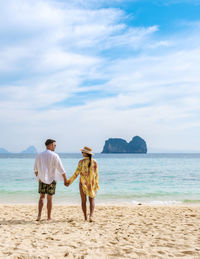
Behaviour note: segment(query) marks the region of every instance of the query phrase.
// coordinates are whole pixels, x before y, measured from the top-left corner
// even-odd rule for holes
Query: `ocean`
[[[200,204],[200,154],[95,154],[95,158],[98,164],[99,169],[100,189],[96,197],[96,204],[136,204],[140,203],[145,204],[183,204],[191,203]],[[33,171],[33,167],[35,155],[25,154],[0,154],[0,203],[23,203],[36,204],[39,198],[38,189],[38,184]],[[69,187],[65,187],[63,182],[57,182],[56,193],[54,199],[54,203],[59,204],[80,204],[79,185],[79,176],[74,183]],[[73,174],[81,157],[81,154],[59,154],[65,169],[68,178]]]

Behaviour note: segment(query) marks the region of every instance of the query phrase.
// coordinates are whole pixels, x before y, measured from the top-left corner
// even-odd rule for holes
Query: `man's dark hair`
[[[52,139],[47,139],[45,143],[46,146],[48,146],[48,145],[53,143],[57,141]]]

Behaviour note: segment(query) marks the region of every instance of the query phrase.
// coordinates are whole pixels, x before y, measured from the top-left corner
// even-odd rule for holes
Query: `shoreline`
[[[133,204],[95,204],[95,209],[113,209],[119,208],[119,210],[123,208],[126,209],[126,208],[131,209],[138,209],[142,208],[143,209],[147,208],[154,209],[164,208],[169,209],[177,208],[188,209],[192,208],[191,209],[195,208],[196,209],[200,209],[200,203],[199,205],[195,204],[172,204],[168,205],[162,204],[137,204],[139,205]],[[15,208],[19,210],[22,208],[28,209],[29,208],[35,210],[36,214],[35,215],[37,214],[38,207],[38,203],[31,204],[33,203],[25,204],[21,203],[17,204],[4,204],[0,203],[0,209],[8,208],[13,209],[11,208]],[[81,211],[80,215],[82,212],[81,207],[81,203],[79,204],[53,204],[52,210],[52,214],[55,210],[62,208],[63,209],[77,208],[76,209]],[[43,210],[43,214],[45,214],[47,210],[46,207],[46,203],[45,201]],[[89,201],[87,204],[88,214],[89,212]]]
[[[188,209],[192,208],[199,209],[200,211],[200,205],[194,204],[172,204],[168,205],[156,204],[137,204],[139,205],[133,204],[96,204],[95,207],[95,209],[104,209],[121,208],[138,209],[142,208],[142,210],[146,208],[152,209],[155,208],[164,208],[168,209],[179,208],[184,208]],[[0,209],[7,208],[8,208],[12,209],[13,207],[20,210],[20,208],[30,208],[35,209],[36,213],[38,208],[38,203],[31,204],[33,203],[26,204],[22,203],[16,204],[17,203],[10,204],[6,204],[0,203]],[[72,208],[76,208],[82,212],[81,208],[81,204],[53,204],[52,211],[53,212],[54,210],[62,208],[63,209]],[[43,213],[44,211],[46,212],[47,210],[45,205],[44,203]],[[87,208],[89,208],[89,201],[87,204]],[[200,214],[199,217],[200,219]]]
[[[156,201],[141,201],[135,202],[137,201],[132,202],[118,201],[112,202],[114,201],[100,201],[96,200],[95,202],[96,206],[110,206],[108,207],[117,206],[122,206],[126,207],[126,206],[130,207],[139,206],[183,206],[200,206],[200,201],[187,202],[181,201],[160,201],[162,200]],[[10,202],[4,202],[0,201],[0,206],[6,205],[9,206],[9,205],[14,206],[24,205],[25,206],[33,206],[38,204],[39,196],[38,199],[32,202],[24,202],[20,201]],[[70,201],[65,202],[53,201],[53,206],[80,206],[81,204],[81,200],[77,201],[73,201],[69,202]],[[87,203],[89,204],[89,200]],[[46,202],[46,197],[45,200]]]

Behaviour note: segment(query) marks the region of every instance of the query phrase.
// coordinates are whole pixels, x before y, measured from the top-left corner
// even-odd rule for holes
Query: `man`
[[[38,222],[41,218],[42,209],[44,204],[45,194],[47,194],[47,204],[48,220],[51,220],[52,202],[52,198],[55,193],[56,185],[56,180],[63,179],[65,185],[67,184],[67,180],[65,172],[61,161],[58,155],[54,152],[56,147],[56,141],[52,139],[47,139],[45,143],[46,147],[46,150],[38,155],[37,156],[35,160],[35,163],[34,168],[35,174],[39,181],[39,187],[38,191],[40,194],[40,198],[38,204],[38,215],[37,220]]]

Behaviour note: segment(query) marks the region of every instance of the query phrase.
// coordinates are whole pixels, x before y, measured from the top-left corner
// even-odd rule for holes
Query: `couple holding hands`
[[[56,147],[56,141],[52,139],[47,139],[45,143],[46,149],[45,151],[37,155],[34,166],[34,171],[37,178],[39,182],[39,186],[38,191],[40,194],[40,198],[38,204],[38,213],[37,222],[41,219],[42,210],[44,203],[45,196],[47,193],[47,212],[48,216],[47,219],[51,220],[52,203],[52,199],[56,189],[56,181],[63,179],[64,181],[64,185],[69,186],[80,174],[80,180],[79,187],[83,212],[85,220],[88,220],[87,213],[87,209],[86,204],[87,200],[87,196],[89,197],[90,207],[89,221],[92,222],[95,205],[95,197],[96,193],[99,189],[99,182],[98,169],[97,162],[93,159],[92,155],[92,149],[88,147],[84,147],[81,151],[83,156],[83,159],[79,161],[78,166],[75,172],[68,181],[67,179],[64,168],[60,159],[58,155],[54,152]]]

